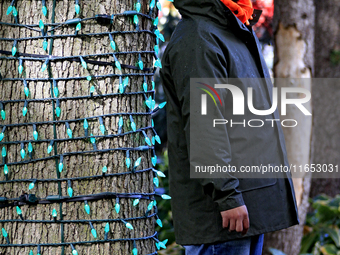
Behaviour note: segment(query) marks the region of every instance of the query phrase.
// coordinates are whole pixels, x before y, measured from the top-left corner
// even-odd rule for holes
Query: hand
[[[253,19],[253,16],[251,16],[250,19],[246,21],[246,25],[250,25],[249,20],[254,20]]]
[[[244,204],[243,206],[238,207],[228,210],[220,212],[222,217],[222,222],[223,228],[228,228],[229,225],[229,231],[231,231],[235,230],[238,232],[242,232],[242,236],[246,234],[249,228],[249,220],[247,208]]]

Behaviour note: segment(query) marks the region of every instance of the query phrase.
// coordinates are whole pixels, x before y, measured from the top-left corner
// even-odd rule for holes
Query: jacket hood
[[[208,17],[214,20],[223,25],[227,25],[228,21],[235,24],[235,22],[239,24],[239,26],[245,28],[242,24],[234,14],[219,0],[174,0],[174,6],[179,10],[180,14],[184,17],[190,17],[198,15]],[[250,26],[256,24],[262,12],[263,11],[254,9],[254,19],[250,21]]]

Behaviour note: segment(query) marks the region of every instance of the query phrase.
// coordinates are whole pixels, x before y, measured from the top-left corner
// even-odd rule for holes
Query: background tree
[[[313,162],[315,163],[340,165],[339,150],[340,152],[340,136],[339,132],[340,122],[340,117],[339,113],[340,103],[338,99],[340,96],[340,90],[339,86],[330,85],[322,86],[315,84],[313,87],[313,103],[318,106],[314,108],[313,113],[314,128],[313,129]],[[335,0],[325,0],[321,1],[315,0],[316,11],[315,31],[317,38],[315,45],[315,77],[320,78],[340,78],[340,18],[339,14],[340,6],[340,2]],[[333,196],[340,193],[340,179],[312,179],[311,198],[321,193]]]
[[[275,51],[274,78],[312,78],[314,59],[314,4],[312,0],[281,0],[279,1],[274,1],[275,8],[274,13],[274,22],[273,26],[274,32]],[[293,179],[299,213],[299,217],[301,224],[281,231],[266,234],[265,239],[264,250],[266,253],[269,246],[283,251],[287,254],[292,255],[298,254],[300,249],[300,244],[303,233],[303,227],[308,207],[308,201],[310,186],[310,177],[303,175]],[[305,164],[310,162],[310,151],[312,124],[312,119],[304,116],[298,108],[287,106],[287,114],[285,118],[298,120],[298,126],[293,128],[283,128],[284,131],[289,162],[294,165],[298,165]],[[275,84],[278,88],[287,86],[307,88],[311,92],[311,83],[310,79],[282,79],[284,80],[276,79]],[[303,105],[311,112],[311,102]],[[293,97],[295,98],[302,95],[298,94]]]
[[[7,152],[6,160],[9,169],[8,180],[21,179],[57,179],[101,175],[103,166],[107,166],[107,174],[131,171],[131,166],[128,170],[125,163],[126,150],[106,151],[99,153],[76,154],[63,157],[63,172],[58,171],[60,157],[53,157],[40,161],[29,161],[28,142],[33,144],[32,158],[37,159],[72,152],[93,151],[94,147],[88,138],[69,140],[68,127],[65,122],[49,122],[53,120],[80,120],[68,122],[73,138],[84,137],[84,118],[88,118],[88,135],[101,136],[96,138],[96,145],[98,150],[117,148],[137,147],[145,144],[144,137],[139,131],[116,137],[102,136],[99,119],[91,116],[102,116],[106,135],[114,135],[118,133],[118,123],[121,115],[112,115],[116,113],[132,113],[141,112],[146,114],[132,115],[138,129],[151,126],[151,115],[147,113],[143,94],[119,95],[100,97],[95,96],[119,92],[119,74],[131,78],[125,92],[141,92],[144,79],[151,91],[151,76],[153,64],[153,53],[141,53],[141,59],[144,63],[144,71],[133,69],[140,57],[135,53],[121,54],[117,53],[116,57],[121,64],[121,71],[116,67],[113,55],[86,57],[84,55],[107,53],[113,52],[108,34],[92,36],[75,36],[75,26],[62,26],[47,35],[71,35],[66,37],[48,38],[47,51],[43,49],[43,39],[17,40],[17,53],[13,57],[7,53],[12,51],[13,40],[0,40],[0,70],[3,80],[0,81],[0,98],[6,112],[6,120],[0,119],[1,130],[7,125],[0,147],[4,147]],[[10,244],[68,243],[103,239],[106,222],[93,222],[93,227],[97,230],[98,238],[92,237],[89,223],[32,223],[28,220],[53,220],[51,213],[56,208],[58,220],[84,220],[144,217],[150,200],[141,199],[137,206],[132,206],[132,198],[121,198],[119,215],[115,210],[116,198],[88,202],[91,211],[88,215],[84,209],[84,202],[79,202],[30,205],[21,206],[22,215],[24,220],[20,220],[15,207],[0,208],[0,227],[7,230]],[[93,17],[97,14],[114,14],[136,9],[135,2],[130,0],[118,1],[103,0],[97,1],[80,1],[80,14],[75,13],[75,1],[46,0],[47,13],[46,18],[42,12],[42,1],[14,1],[18,17],[13,16],[14,12],[5,15],[12,1],[0,1],[0,22],[27,24],[39,24],[39,19],[44,23],[47,31],[53,27],[47,23],[57,23],[76,18]],[[108,177],[77,180],[71,181],[74,196],[106,192],[129,193],[153,193],[153,171],[147,171]],[[33,189],[29,190],[29,182],[0,182],[0,197],[15,198],[25,193],[33,193],[38,197],[53,195],[68,196],[68,181],[41,182],[37,181]],[[135,220],[128,220],[135,229],[129,230],[120,220],[110,223],[109,239],[146,237],[154,234],[154,217]],[[113,34],[117,52],[144,51],[153,51],[155,36],[147,32],[120,34]],[[133,16],[113,16],[113,24],[98,24],[95,19],[82,22],[78,34],[101,33],[116,31],[137,31],[132,21]],[[79,254],[130,254],[134,246],[132,241],[121,241],[79,245],[74,245]],[[41,29],[34,27],[37,31],[25,27],[10,26],[0,23],[0,38],[22,38],[42,36]],[[144,152],[130,150],[131,165],[141,156],[141,163],[137,170],[151,168],[151,149]],[[37,254],[37,247],[0,247],[0,254],[28,254],[31,249]],[[149,254],[155,250],[154,240],[148,239],[135,241],[140,254]],[[68,254],[72,252],[70,245],[42,247],[42,254]],[[31,58],[44,58],[50,56],[66,57],[83,55],[87,65],[87,70],[83,67],[79,57],[49,61],[46,71],[41,71],[45,58],[37,61]],[[152,30],[152,20],[138,15],[139,29]],[[58,87],[60,100],[30,101],[25,105],[24,100],[50,98],[55,85]],[[123,121],[122,133],[132,131],[129,115],[123,114]],[[149,13],[149,1],[141,1],[141,13]],[[54,142],[52,152],[48,155],[47,150],[50,139],[61,139]],[[14,141],[23,141],[26,154],[22,160],[21,143],[10,143]],[[32,123],[37,123],[38,138],[37,142],[33,135],[34,128]],[[23,72],[19,74],[19,58],[23,59]],[[29,96],[25,95],[23,78],[26,79]],[[1,181],[5,180],[4,165],[1,165]],[[61,110],[60,117],[56,116],[56,109],[59,105]],[[10,223],[4,221],[18,218],[18,222]],[[23,110],[26,105],[28,112],[23,117]],[[5,238],[1,237],[0,244],[6,244]],[[22,100],[6,104],[6,100]],[[96,77],[94,76],[113,74],[109,77]],[[151,137],[151,130],[147,128],[145,132]],[[55,84],[46,78],[57,79]],[[91,82],[84,78],[92,75]],[[22,162],[18,165],[11,165],[12,162]],[[152,16],[157,17],[155,7]],[[71,77],[83,77],[79,79],[68,79]],[[140,73],[149,73],[144,78]],[[16,123],[27,123],[15,127]],[[86,98],[91,93],[94,97]],[[153,208],[149,214],[155,213]],[[135,73],[138,75],[125,75]]]

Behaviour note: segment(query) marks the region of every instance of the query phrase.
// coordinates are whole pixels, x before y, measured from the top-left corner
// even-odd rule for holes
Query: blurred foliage
[[[330,56],[330,60],[331,62],[334,66],[339,65],[340,65],[340,51],[338,50],[332,50]]]
[[[321,255],[340,255],[340,195],[338,195],[334,198],[329,197],[325,195],[320,195],[311,200],[312,209],[313,207],[313,212],[307,214],[306,223],[304,230],[304,236],[302,240],[300,254]]]
[[[159,198],[157,198],[158,215],[161,220],[163,224],[162,228],[157,226],[156,230],[159,234],[159,240],[163,240],[168,239],[167,249],[158,251],[159,254],[166,255],[164,254],[171,255],[179,255],[184,254],[184,249],[182,246],[175,243],[175,237],[172,216],[171,204],[171,200],[167,200]],[[166,149],[162,155],[157,162],[156,169],[162,171],[168,178],[159,178],[159,187],[156,191],[161,194],[166,193],[164,194],[169,194],[168,161],[168,153]]]

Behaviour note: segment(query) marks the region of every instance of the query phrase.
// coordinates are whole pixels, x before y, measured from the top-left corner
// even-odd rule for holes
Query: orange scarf
[[[248,20],[249,20],[251,16],[253,13],[253,8],[251,0],[240,0],[235,3],[234,1],[230,0],[221,0],[225,6],[227,6],[237,17],[242,23],[244,23]]]

